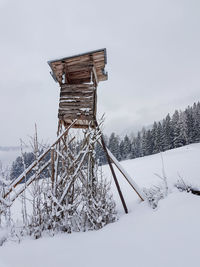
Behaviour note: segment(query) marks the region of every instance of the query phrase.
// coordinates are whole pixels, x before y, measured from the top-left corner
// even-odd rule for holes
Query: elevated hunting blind
[[[101,49],[77,55],[60,59],[49,61],[48,63],[52,70],[51,74],[55,81],[59,83],[60,87],[60,98],[58,116],[59,120],[67,127],[72,123],[74,119],[77,119],[76,123],[73,126],[73,128],[87,128],[89,124],[94,127],[94,121],[96,117],[97,94],[96,90],[99,81],[103,81],[107,80],[107,74],[105,71],[105,66],[107,62],[106,53],[106,49]]]
[[[3,196],[0,200],[0,204],[10,207],[15,200],[32,182],[37,180],[46,168],[50,168],[52,186],[53,204],[53,210],[56,206],[60,212],[61,205],[66,197],[71,198],[70,201],[74,200],[74,186],[78,177],[85,187],[93,190],[93,185],[95,188],[94,177],[94,160],[99,161],[95,159],[95,145],[100,144],[104,151],[123,206],[127,214],[128,210],[117,179],[112,162],[122,174],[135,192],[136,192],[141,200],[145,199],[144,194],[137,185],[123,168],[111,152],[106,146],[99,126],[96,120],[97,102],[97,87],[99,82],[107,80],[107,74],[105,71],[105,66],[107,62],[106,53],[106,49],[101,49],[77,55],[54,60],[48,62],[51,69],[51,74],[55,81],[59,83],[60,87],[60,98],[58,114],[59,119],[57,137],[56,141],[50,146],[16,179],[8,185]],[[77,139],[75,134],[71,139],[69,132],[71,128],[85,128],[84,132],[87,132],[82,143],[82,147],[77,155],[73,154],[72,149],[72,142]],[[35,173],[28,179],[26,183],[17,190],[13,190],[16,186],[24,180],[31,171]],[[62,195],[58,188],[61,184],[63,189]],[[47,162],[43,161],[48,154],[50,158]],[[88,170],[88,177],[84,176],[84,170]],[[0,215],[2,212],[1,205],[0,207]],[[70,164],[67,163],[71,160]],[[66,184],[63,184],[65,180]]]

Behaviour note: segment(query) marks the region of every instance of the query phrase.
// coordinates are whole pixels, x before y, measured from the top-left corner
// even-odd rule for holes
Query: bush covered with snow
[[[45,179],[41,179],[40,172],[43,162],[39,162],[40,152],[36,134],[34,141],[34,149],[33,153],[34,157],[35,167],[31,170],[32,174],[30,178],[25,177],[25,184],[18,185],[17,188],[11,186],[11,189],[5,188],[5,192],[12,192],[4,199],[4,193],[2,190],[1,213],[1,223],[2,227],[9,226],[9,236],[19,239],[24,236],[28,235],[37,239],[41,237],[44,233],[52,235],[56,233],[63,232],[69,233],[82,231],[97,230],[109,223],[113,222],[117,219],[115,205],[110,189],[110,183],[107,181],[98,165],[98,161],[96,157],[95,146],[97,141],[101,135],[100,131],[89,127],[82,135],[82,142],[77,142],[73,136],[68,135],[53,147],[51,151],[51,165],[47,172],[49,176]],[[22,216],[21,223],[16,226],[16,222],[13,219],[10,212],[10,206],[18,194],[21,199],[21,208]],[[25,170],[26,166],[24,158],[24,154],[22,154],[22,164]],[[32,179],[32,185],[26,188],[26,184]],[[20,193],[20,186],[24,188],[23,193]]]

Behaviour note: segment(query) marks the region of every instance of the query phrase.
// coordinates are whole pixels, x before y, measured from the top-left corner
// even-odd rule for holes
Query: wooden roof
[[[87,83],[91,81],[91,69],[95,70],[98,82],[101,81],[107,80],[107,73],[105,73],[105,66],[107,62],[106,51],[105,47],[104,49],[101,49],[73,56],[63,58],[50,61],[48,61],[48,63],[52,70],[51,74],[56,82],[63,83],[74,84]],[[65,76],[65,78],[62,77]]]

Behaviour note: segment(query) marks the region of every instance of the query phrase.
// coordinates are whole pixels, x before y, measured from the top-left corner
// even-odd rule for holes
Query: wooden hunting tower
[[[105,66],[107,62],[106,53],[106,49],[101,49],[77,55],[60,59],[49,61],[48,63],[52,70],[51,74],[55,81],[59,83],[61,89],[60,94],[60,98],[58,116],[59,120],[67,127],[76,119],[77,119],[76,123],[72,126],[75,128],[86,128],[89,124],[94,127],[94,121],[96,117],[97,101],[97,94],[96,90],[99,81],[103,81],[107,80],[107,74],[105,71]]]
[[[107,80],[107,74],[105,71],[105,65],[107,64],[106,49],[101,49],[82,54],[50,61],[48,63],[52,71],[51,74],[55,81],[59,83],[60,87],[60,98],[58,115],[59,121],[56,141],[49,147],[38,157],[36,157],[34,162],[16,179],[9,184],[0,200],[0,215],[3,211],[3,206],[10,207],[17,197],[34,181],[38,179],[43,171],[50,166],[50,170],[52,186],[52,210],[59,214],[66,210],[64,205],[70,201],[74,201],[74,187],[75,181],[79,178],[81,183],[85,186],[88,196],[94,195],[88,189],[93,190],[93,185],[95,188],[94,168],[95,164],[95,145],[97,142],[102,145],[104,151],[114,180],[125,212],[129,213],[115,173],[112,162],[122,174],[135,192],[136,192],[142,201],[146,198],[143,192],[137,185],[123,168],[112,153],[106,146],[101,130],[96,119],[97,99],[97,86],[99,82]],[[77,157],[75,148],[74,153],[70,147],[71,142],[78,136],[77,133],[71,138],[68,131],[72,128],[88,128],[83,135],[84,140]],[[24,180],[26,181],[18,190],[12,190]],[[43,159],[50,154],[50,159],[47,161]],[[31,175],[26,182],[27,174]],[[64,201],[69,193],[67,202]],[[37,143],[37,137],[33,140]],[[94,141],[89,143],[90,138]],[[83,174],[86,169],[87,175]],[[38,147],[36,144],[36,152]],[[69,165],[69,159],[71,162]]]

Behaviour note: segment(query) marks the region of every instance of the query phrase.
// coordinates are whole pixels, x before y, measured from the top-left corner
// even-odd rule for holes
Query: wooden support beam
[[[53,147],[51,150],[51,174],[52,188],[54,184],[55,174],[55,152]]]
[[[113,167],[107,150],[102,134],[101,136],[101,140],[102,146],[105,152],[109,166],[114,179],[115,184],[117,188],[119,194],[123,207],[126,214],[128,213],[128,211],[123,195],[119,184]],[[96,119],[94,120],[95,124],[98,129],[99,130],[100,130]]]
[[[94,67],[92,68],[93,76],[94,76],[95,86],[97,86],[99,81],[98,80],[97,71],[96,73],[96,68]]]
[[[50,160],[42,166],[38,171],[37,175],[35,175],[35,174],[30,177],[26,183],[24,183],[22,187],[20,187],[18,191],[17,190],[13,196],[11,196],[10,202],[8,206],[11,206],[12,204],[18,196],[26,190],[26,189],[33,181],[37,179],[42,172],[50,165]]]
[[[64,71],[65,79],[65,83],[68,83],[69,85],[70,81],[70,77],[69,76],[67,64],[64,63]]]
[[[5,193],[4,198],[5,198],[12,192],[13,188],[15,188],[26,176],[38,163],[39,162],[46,156],[55,145],[59,142],[62,137],[66,135],[71,127],[76,123],[77,119],[75,120],[74,120],[62,134],[58,136],[57,140],[42,154],[39,156],[38,160],[33,162],[20,176],[11,183],[9,187],[7,192]]]
[[[143,193],[139,188],[137,184],[134,182],[130,176],[115,157],[107,147],[107,151],[109,156],[111,160],[122,174],[130,185],[134,190],[143,202],[145,199],[145,197]]]

